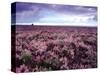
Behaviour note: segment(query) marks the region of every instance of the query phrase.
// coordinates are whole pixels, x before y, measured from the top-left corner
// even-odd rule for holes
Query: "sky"
[[[12,7],[12,12],[11,10],[12,18],[12,24],[14,24],[15,23],[14,19],[15,21],[16,19],[16,25],[20,24],[23,25],[29,25],[31,24],[42,25],[46,24],[51,25],[69,25],[84,26],[84,25],[87,26],[97,26],[97,7],[93,6],[87,6],[67,5],[55,4],[51,4],[35,3],[29,3],[17,2],[16,4],[16,8],[13,4]]]

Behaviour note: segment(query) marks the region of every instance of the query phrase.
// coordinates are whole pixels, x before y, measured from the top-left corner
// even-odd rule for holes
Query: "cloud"
[[[97,20],[97,9],[96,7],[82,6],[69,5],[65,5],[49,4],[44,4],[32,3],[34,4],[30,3],[17,3],[16,12],[17,13],[12,13],[12,17],[13,19],[16,15],[16,22],[19,23],[59,23],[74,24],[96,24]]]

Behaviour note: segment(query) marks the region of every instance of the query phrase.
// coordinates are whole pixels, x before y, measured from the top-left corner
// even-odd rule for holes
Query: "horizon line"
[[[39,26],[37,25],[41,26],[45,25],[50,26],[77,26],[84,27],[82,26],[91,27],[97,27],[97,25],[93,24],[74,24],[62,23],[13,23],[10,25],[34,25]]]

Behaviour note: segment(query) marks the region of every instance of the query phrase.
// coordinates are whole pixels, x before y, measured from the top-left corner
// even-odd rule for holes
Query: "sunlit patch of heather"
[[[39,51],[41,51],[41,52],[46,50],[47,48],[46,43],[44,42],[32,40],[30,43],[30,45],[31,45],[36,49]]]

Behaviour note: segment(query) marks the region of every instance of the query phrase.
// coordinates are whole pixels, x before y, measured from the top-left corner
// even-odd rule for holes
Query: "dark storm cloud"
[[[41,3],[43,4],[39,3],[22,3],[18,2],[20,3],[16,3],[16,9],[17,11],[15,12],[20,12],[27,11],[31,10],[29,11],[34,10],[38,8],[43,9],[48,9],[61,12],[67,12],[78,13],[82,13],[93,12],[97,11],[97,8],[92,6],[91,7],[87,6],[81,6],[69,5],[65,5],[51,4],[45,4]]]

